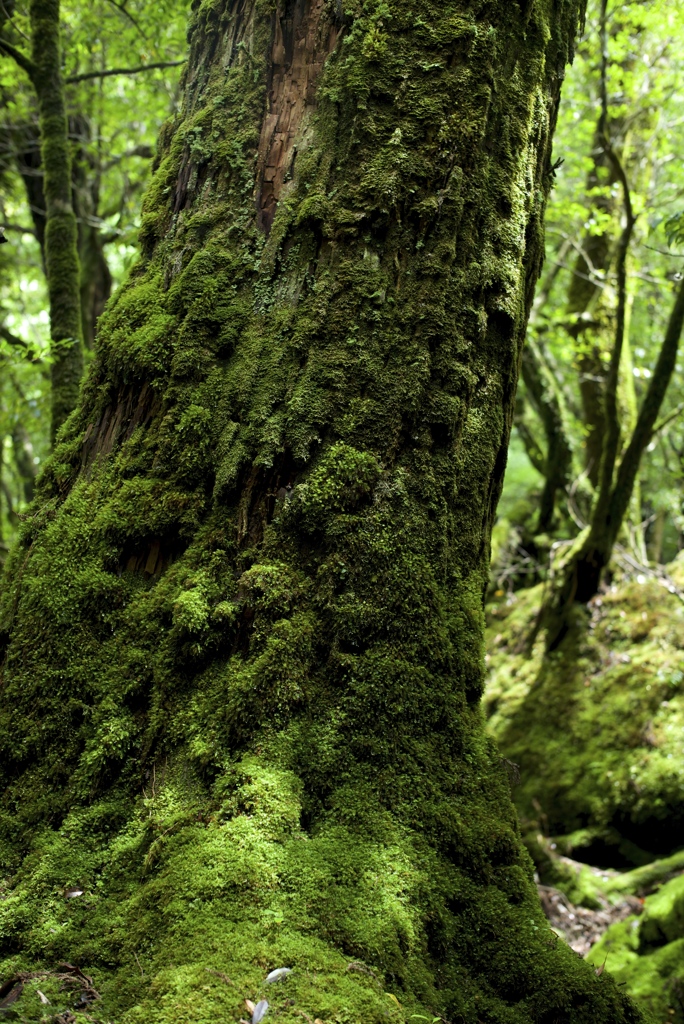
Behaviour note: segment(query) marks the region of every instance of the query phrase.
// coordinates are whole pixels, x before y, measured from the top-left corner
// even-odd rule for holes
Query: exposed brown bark
[[[341,28],[330,16],[330,4],[324,0],[315,0],[311,3],[297,0],[293,3],[279,4],[274,15],[274,34],[267,116],[262,125],[257,162],[258,201],[259,223],[266,232],[270,231],[284,185],[293,172],[297,142],[306,118],[315,110],[317,87],[325,61],[337,44]]]

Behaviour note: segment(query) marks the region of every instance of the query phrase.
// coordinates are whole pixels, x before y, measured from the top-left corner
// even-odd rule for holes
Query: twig
[[[181,60],[168,62],[153,62],[129,68],[115,68],[83,73],[71,76],[65,79],[65,84],[73,84],[92,79],[121,75],[131,75],[154,69],[160,69],[180,66],[186,63],[185,59]]]
[[[680,258],[684,259],[684,254],[681,254],[665,250],[660,249],[646,244],[647,243],[641,243],[644,247],[659,254],[670,257],[676,258]]]
[[[36,70],[35,66],[31,60],[24,54],[5,40],[0,37],[0,51],[13,58],[19,67],[21,67],[33,81]]]
[[[661,567],[654,568],[643,564],[639,562],[631,555],[626,551],[622,545],[616,543],[615,550],[618,561],[626,563],[629,568],[636,571],[641,575],[650,577],[656,580],[684,604],[684,592],[674,582],[669,574]]]
[[[222,972],[209,968],[205,968],[206,972],[218,977],[222,980],[227,984],[231,986],[235,986],[235,984],[232,980],[228,975]]]
[[[134,25],[144,40],[147,40],[147,36],[136,19],[126,9],[124,4],[117,3],[116,0],[108,0],[116,9]]]

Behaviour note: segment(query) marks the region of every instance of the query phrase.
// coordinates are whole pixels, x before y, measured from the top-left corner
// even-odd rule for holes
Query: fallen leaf
[[[253,1014],[255,1010],[255,1005],[251,1000],[247,999],[245,999],[245,1005],[247,1009],[250,1014]]]
[[[289,968],[284,967],[273,970],[269,973],[265,980],[265,984],[271,984],[278,981],[283,978],[287,977],[293,970]]]
[[[81,896],[84,894],[84,890],[77,888],[68,889],[65,893],[65,899],[70,900]]]
[[[257,1004],[252,1015],[252,1024],[259,1024],[269,1009],[269,1003],[265,1000],[260,1000]]]
[[[385,995],[392,999],[396,1005],[401,1009],[401,1005],[398,999],[394,994],[387,992],[386,991]]]
[[[36,990],[38,996],[40,1000],[43,1005],[51,1005],[50,1001],[46,995],[40,990]]]

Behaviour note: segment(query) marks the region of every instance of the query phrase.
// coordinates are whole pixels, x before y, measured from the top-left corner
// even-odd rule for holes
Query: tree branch
[[[107,0],[113,6],[126,18],[133,24],[143,39],[147,40],[147,36],[138,22],[126,9],[124,5],[117,2],[117,0]]]
[[[681,336],[684,325],[684,278],[680,285],[656,366],[640,411],[633,434],[620,465],[610,507],[610,520],[613,530],[619,527],[629,502],[643,452],[653,436],[654,426],[674,370]]]
[[[5,40],[0,37],[0,51],[13,58],[19,67],[23,69],[32,81],[35,74],[35,67],[32,61],[24,54]]]
[[[12,346],[21,348],[27,352],[30,352],[30,347],[27,342],[10,332],[7,328],[0,326],[0,337]]]
[[[92,79],[121,75],[131,75],[154,69],[159,69],[179,66],[185,64],[187,60],[178,60],[180,61],[162,62],[154,62],[129,68],[121,68],[107,69],[99,71],[88,72],[71,76],[65,79],[65,84],[73,84]]]
[[[10,332],[7,328],[0,326],[0,338],[12,346],[21,350],[24,358],[35,365],[40,365],[44,362],[36,353],[34,349],[27,342]]]
[[[5,222],[5,223],[0,224],[0,229],[23,234],[29,234],[35,236],[36,234],[35,230],[31,227]]]
[[[684,402],[678,405],[674,410],[659,420],[652,429],[652,436],[656,435],[666,428],[669,424],[679,417],[684,410]]]
[[[565,431],[562,396],[552,374],[547,371],[541,351],[534,338],[529,336],[523,353],[522,362],[522,374],[530,400],[542,423],[546,438],[547,449],[543,472],[545,484],[540,503],[539,517],[536,529],[536,533],[547,533],[551,529],[555,510],[557,491],[567,492],[572,468],[572,449]]]

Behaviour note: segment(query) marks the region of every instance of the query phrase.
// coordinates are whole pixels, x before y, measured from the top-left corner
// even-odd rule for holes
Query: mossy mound
[[[642,914],[631,916],[609,928],[598,943],[593,947],[588,958],[598,969],[603,964],[656,1021],[668,1021],[679,1024],[684,1020],[684,874],[678,874],[645,898]],[[680,870],[684,867],[680,855]]]
[[[541,637],[531,645],[544,585],[503,598],[491,605],[488,624],[489,678],[485,699],[490,728],[506,757],[520,766],[520,783],[514,792],[527,842],[542,881],[563,891],[574,904],[594,909],[618,904],[627,895],[643,899],[643,911],[611,925],[587,957],[597,970],[607,969],[655,1021],[684,1022],[684,849],[684,651],[684,603],[674,590],[682,587],[684,557],[668,567],[674,589],[653,578],[642,577],[616,584],[594,601],[587,614],[579,610],[571,633],[560,650],[546,657]],[[585,864],[567,860],[569,852]]]
[[[489,675],[485,701],[490,730],[505,757],[520,765],[521,779],[515,798],[526,829],[552,835],[560,851],[597,866],[621,868],[645,864],[684,845],[684,602],[656,579],[641,577],[615,586],[593,602],[589,614],[578,609],[576,622],[562,649],[545,657],[541,638],[529,649],[543,593],[543,585],[504,598],[491,606],[488,625]],[[673,583],[681,586],[684,560],[670,566]]]

